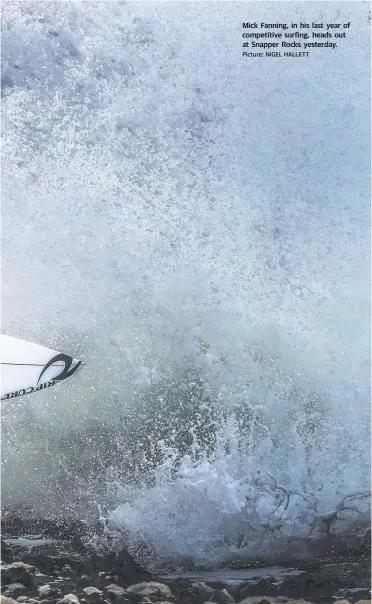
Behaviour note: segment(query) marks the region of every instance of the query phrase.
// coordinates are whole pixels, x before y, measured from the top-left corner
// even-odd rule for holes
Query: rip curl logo
[[[16,391],[8,393],[5,394],[2,398],[2,399],[6,400],[17,397],[32,393],[52,386],[56,383],[55,380],[53,380],[48,382],[40,384],[39,386],[35,387],[30,387]]]
[[[57,376],[53,377],[53,382],[61,381],[71,376],[81,367],[82,363],[81,361],[77,361],[73,366],[74,359],[66,354],[60,353],[54,357],[46,364],[41,373],[37,383],[38,385],[42,377],[49,367],[60,361],[64,362],[66,364],[62,370]]]

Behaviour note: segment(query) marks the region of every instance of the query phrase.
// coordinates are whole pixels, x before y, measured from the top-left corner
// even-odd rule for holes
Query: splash
[[[89,517],[100,503],[113,523],[130,533],[134,547],[143,539],[159,557],[217,560],[239,552],[260,555],[317,531],[322,518],[337,511],[322,533],[364,509],[369,487],[369,265],[368,104],[367,13],[364,6],[342,9],[354,24],[349,41],[354,53],[351,63],[346,46],[329,59],[321,52],[300,68],[295,62],[286,65],[285,84],[274,63],[249,64],[236,60],[236,24],[243,19],[239,5],[179,4],[103,3],[62,3],[4,2],[2,31],[3,131],[3,331],[82,357],[87,365],[83,376],[67,388],[30,398],[27,405],[8,406],[3,413],[3,501],[7,504],[28,503],[43,514],[60,513]],[[332,92],[322,104],[323,86],[313,73],[323,73]],[[286,19],[286,7],[278,4],[274,10],[277,21]],[[266,16],[264,5],[253,5],[258,18]],[[292,8],[306,18],[308,6]],[[333,19],[332,7],[321,7]]]

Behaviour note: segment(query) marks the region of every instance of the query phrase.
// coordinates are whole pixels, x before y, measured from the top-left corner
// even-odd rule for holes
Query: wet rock
[[[20,596],[17,598],[17,602],[20,602],[22,604],[24,602],[28,601],[28,597],[26,596]]]
[[[248,597],[238,603],[240,604],[286,604],[284,603],[292,604],[293,601],[286,597],[281,596],[277,597],[267,596],[254,596]],[[301,603],[305,604],[305,600]]]
[[[40,586],[37,591],[40,598],[53,598],[57,597],[61,595],[61,590],[54,585],[47,584],[47,585]]]
[[[56,604],[80,604],[79,600],[77,596],[71,593],[67,594],[61,599],[57,601],[59,602]]]
[[[61,576],[64,577],[70,577],[73,573],[72,569],[70,565],[67,564],[63,566],[61,570]]]
[[[201,579],[200,583],[188,578],[171,579],[167,577],[157,578],[153,576],[134,561],[125,550],[115,553],[81,546],[78,552],[72,541],[29,546],[29,541],[19,539],[20,544],[10,539],[6,563],[2,570],[7,580],[3,584],[4,590],[13,583],[19,583],[28,588],[18,596],[19,600],[16,604],[122,604],[127,602],[133,604],[234,604],[295,604],[295,598],[303,598],[297,604],[312,602],[316,604],[340,604],[341,598],[354,604],[358,598],[365,604],[370,604],[370,568],[368,560],[355,555],[334,563],[334,559],[312,560],[306,564],[295,561],[296,572],[288,573],[279,584],[277,576],[260,574],[253,579],[254,572],[249,573],[252,579],[233,584],[227,583],[216,574],[213,580]],[[26,570],[28,585],[9,574],[8,567],[13,564],[13,560],[22,561],[21,566],[14,566],[19,574]],[[38,587],[46,587],[57,590],[44,595],[36,596]],[[0,604],[15,604],[15,598],[9,597]],[[30,523],[30,531],[36,534],[36,526]],[[90,588],[89,593],[83,592],[85,588]],[[3,597],[13,595],[6,592]]]
[[[0,598],[0,604],[16,604],[16,600],[13,599],[13,598],[5,596],[6,595],[1,595]]]
[[[1,558],[2,562],[6,563],[10,563],[13,562],[14,558],[12,551],[8,544],[3,540],[1,538]]]
[[[20,557],[27,563],[36,566],[40,573],[48,575],[58,575],[66,563],[70,562],[70,559],[66,556],[64,557],[59,555],[58,547],[54,544],[48,544],[41,546],[33,546],[28,548],[27,551],[20,553]]]
[[[93,595],[98,595],[102,594],[102,591],[97,588],[93,586],[91,586],[84,588],[83,591],[86,595],[87,596],[89,597]]]
[[[23,584],[19,583],[12,583],[7,585],[7,588],[5,594],[15,599],[24,594],[26,590],[26,588]]]
[[[114,583],[111,584],[105,587],[105,591],[106,591],[111,600],[115,601],[123,598],[123,596],[127,593],[125,589]]]
[[[257,582],[253,584],[250,582],[245,582],[238,586],[235,592],[235,598],[238,603],[242,602],[242,601],[246,604],[257,604],[261,601],[259,599],[255,601],[253,598],[256,597],[263,599],[263,596],[259,594],[271,594],[274,601],[277,594],[277,589],[275,595],[272,592],[272,582],[267,579],[260,578]],[[244,601],[248,598],[247,602]]]
[[[175,599],[170,589],[167,585],[161,583],[153,582],[145,582],[137,584],[128,587],[127,592],[131,594],[137,594],[143,596],[147,596],[151,598],[155,598],[158,603],[160,598]]]
[[[33,517],[33,511],[26,509],[13,512],[5,510],[1,519],[2,535],[7,541],[2,541],[2,558],[7,564],[16,559],[37,568],[39,572],[48,576],[75,576],[88,575],[89,581],[83,586],[96,585],[92,577],[96,577],[100,573],[105,573],[99,577],[110,576],[109,583],[118,583],[119,581],[137,583],[141,581],[152,581],[153,575],[138,564],[124,547],[119,552],[107,551],[103,547],[104,554],[97,554],[97,550],[92,548],[89,544],[90,537],[99,535],[102,530],[102,525],[89,525],[84,522],[69,520],[49,520]],[[6,583],[23,582],[17,577],[7,577]],[[27,537],[27,540],[19,537]]]
[[[289,604],[313,604],[313,602],[310,602],[301,598],[301,599],[292,600],[288,601],[291,603]]]
[[[100,525],[88,525],[85,521],[66,519],[60,519],[56,520],[50,519],[45,519],[34,515],[32,509],[24,509],[22,510],[9,510],[4,512],[1,521],[1,529],[3,535],[12,536],[17,536],[21,535],[33,538],[36,536],[39,538],[51,538],[79,542],[82,537],[98,533],[100,529]]]
[[[91,570],[91,575],[98,575],[99,572],[105,571],[106,575],[112,576],[116,576],[116,578],[126,582],[129,576],[130,576],[133,582],[137,579],[136,581],[151,580],[152,575],[138,564],[129,553],[124,548],[118,552],[109,552],[106,556],[90,555],[89,562],[86,566],[87,571]]]
[[[50,577],[49,576],[42,573],[36,573],[34,576],[34,585],[38,586],[44,584],[48,581]]]
[[[355,602],[359,601],[366,602],[371,602],[370,598],[371,594],[371,588],[355,588],[357,589],[343,590],[342,595],[336,594],[336,598],[337,604],[343,599],[346,600],[350,600]]]
[[[214,590],[212,594],[211,595],[212,600],[216,601],[217,604],[235,604],[235,600],[233,596],[228,592],[226,588],[225,588],[221,590]]]
[[[91,603],[98,602],[102,600],[103,592],[97,588],[93,586],[90,586],[85,588],[84,587],[83,591],[87,600],[87,602]]]
[[[11,583],[21,583],[26,586],[34,584],[34,574],[36,573],[37,569],[33,566],[26,564],[23,562],[13,562],[8,564],[1,569],[1,577],[2,583],[6,584]]]
[[[203,604],[206,602],[215,600],[213,597],[214,589],[204,583],[197,582],[197,583],[182,579],[177,579],[171,582],[171,587],[172,591],[175,595],[175,600],[177,603],[182,602],[182,604]]]
[[[236,600],[229,592],[225,587],[215,588],[215,585],[207,585],[203,582],[200,583],[194,584],[193,583],[192,590],[187,590],[182,593],[188,593],[189,597],[191,595],[190,602],[194,603],[195,602],[199,603],[204,604],[204,602],[215,602],[215,604],[236,604]],[[177,602],[178,598],[179,594],[177,594]]]
[[[52,591],[52,589],[48,583],[47,585],[43,585],[38,588],[38,595],[41,597],[45,597],[49,595]]]

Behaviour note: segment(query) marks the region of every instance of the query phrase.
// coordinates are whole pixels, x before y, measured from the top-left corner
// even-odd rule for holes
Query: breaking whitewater
[[[343,10],[343,20],[354,22],[347,46],[331,56],[314,52],[311,61],[286,63],[285,78],[278,63],[240,61],[238,24],[247,17],[240,3],[21,3],[3,2],[2,30],[3,148],[2,183],[3,229],[2,331],[81,357],[87,368],[72,382],[2,407],[2,507],[40,516],[100,520],[112,546],[124,538],[134,556],[157,568],[258,558],[265,561],[304,557],[334,548],[356,546],[369,527],[370,484],[369,213],[369,61],[367,7],[348,4]],[[291,18],[317,19],[317,5],[291,3]],[[277,4],[271,18],[288,20],[287,3]],[[267,19],[265,3],[253,4],[256,19]],[[322,18],[335,19],[333,4],[322,4]]]

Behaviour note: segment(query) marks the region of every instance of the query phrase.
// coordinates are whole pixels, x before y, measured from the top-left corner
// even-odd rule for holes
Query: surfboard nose
[[[0,334],[1,386],[1,399],[13,398],[38,391],[53,385],[71,376],[82,368],[83,362],[69,355],[23,340]]]

